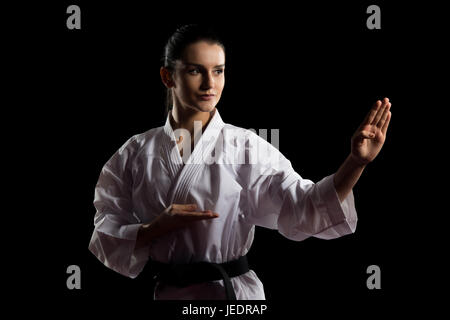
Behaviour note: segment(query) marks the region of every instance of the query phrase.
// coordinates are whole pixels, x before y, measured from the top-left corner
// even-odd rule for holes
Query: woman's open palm
[[[387,129],[389,125],[391,114],[390,110],[391,104],[388,98],[384,98],[383,101],[378,100],[373,106],[362,123],[361,124],[352,137],[351,144],[351,155],[358,163],[364,165],[373,161],[380,151],[385,141]]]

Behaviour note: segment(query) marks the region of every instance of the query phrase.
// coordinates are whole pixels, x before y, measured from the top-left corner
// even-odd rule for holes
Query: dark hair
[[[176,60],[180,59],[186,47],[191,44],[200,41],[207,41],[207,42],[220,45],[225,53],[225,45],[217,33],[213,30],[212,26],[197,24],[189,24],[180,27],[172,34],[165,45],[163,55],[161,59],[162,65],[169,70],[169,72],[173,73],[175,69],[175,64]],[[172,91],[166,87],[166,115],[171,109],[173,102]]]

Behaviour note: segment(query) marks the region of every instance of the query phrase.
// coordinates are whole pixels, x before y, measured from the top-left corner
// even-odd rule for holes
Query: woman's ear
[[[166,67],[161,67],[160,70],[160,74],[162,81],[167,88],[170,88],[174,86],[174,82],[173,82],[171,74]]]

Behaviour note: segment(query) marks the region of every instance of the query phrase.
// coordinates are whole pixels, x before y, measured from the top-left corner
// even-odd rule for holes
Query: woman
[[[324,239],[337,238],[355,231],[357,219],[352,190],[367,164],[374,160],[384,142],[391,115],[389,100],[377,101],[353,136],[351,152],[338,171],[316,183],[301,177],[292,167],[290,162],[275,148],[252,132],[223,122],[216,107],[224,87],[225,49],[223,44],[209,29],[196,25],[188,25],[178,29],[165,46],[164,63],[160,70],[161,78],[168,91],[168,115],[165,125],[131,137],[109,160],[102,169],[95,191],[95,227],[89,247],[90,251],[108,267],[128,277],[136,278],[145,267],[157,276],[154,299],[265,299],[263,285],[253,270],[249,269],[245,256],[252,243],[256,225],[278,230],[283,236],[298,242],[312,236]]]

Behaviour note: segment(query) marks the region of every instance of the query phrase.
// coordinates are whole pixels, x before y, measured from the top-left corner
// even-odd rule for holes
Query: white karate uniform
[[[88,249],[106,266],[127,277],[136,278],[143,269],[149,258],[162,262],[188,263],[202,261],[221,263],[236,259],[248,253],[254,238],[255,225],[278,230],[283,236],[296,241],[301,241],[311,236],[324,239],[331,239],[355,232],[357,217],[352,191],[341,204],[334,187],[333,174],[316,183],[301,177],[292,167],[290,162],[278,150],[252,131],[237,127],[223,122],[217,109],[185,165],[176,145],[176,136],[167,117],[165,125],[131,137],[104,165],[95,189],[94,205],[97,210],[94,219],[95,228]],[[146,247],[135,250],[136,236],[141,224],[150,222],[172,203],[183,204],[197,203],[199,210],[211,210],[219,214],[218,218],[194,222],[186,227],[158,238]],[[158,283],[154,293],[154,299],[226,299],[222,280],[179,288]],[[253,270],[231,279],[238,300],[265,299],[263,285]]]

